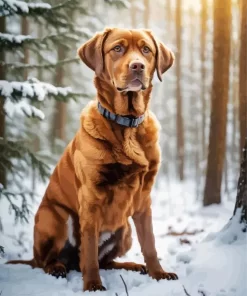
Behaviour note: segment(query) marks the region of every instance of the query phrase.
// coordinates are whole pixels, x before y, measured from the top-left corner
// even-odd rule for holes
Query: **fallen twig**
[[[185,229],[184,231],[180,232],[173,231],[171,227],[168,228],[169,231],[165,234],[160,235],[160,237],[171,236],[176,236],[191,235],[195,235],[199,233],[204,232],[204,230],[203,229],[192,231],[188,231]]]
[[[180,237],[180,244],[187,244],[191,245],[191,242],[187,239],[181,239]]]
[[[183,284],[184,293],[185,291],[186,296],[191,296],[187,291],[185,287],[184,286]]]
[[[125,287],[126,295],[129,296],[127,286],[121,274],[120,276],[121,278]]]
[[[201,290],[198,290],[198,294],[199,292],[202,296],[206,296],[205,292]]]

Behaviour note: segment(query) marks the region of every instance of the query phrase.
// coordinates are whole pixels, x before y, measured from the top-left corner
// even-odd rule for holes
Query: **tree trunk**
[[[244,143],[247,131],[247,1],[243,0],[241,6],[241,29],[240,38],[241,42],[240,46],[239,69],[239,112],[240,132],[240,152],[244,144]],[[241,156],[241,151],[240,154]]]
[[[213,76],[211,104],[211,112],[210,133],[209,140],[208,159],[205,188],[204,193],[204,206],[214,203],[221,203],[221,189],[223,166],[225,158],[226,144],[226,133],[227,111],[228,94],[229,84],[229,71],[230,49],[231,17],[231,0],[214,0],[214,7],[214,53],[213,62],[214,60],[213,71]]]
[[[239,148],[240,141],[238,140],[239,114],[239,60],[240,38],[240,34],[238,34],[238,39],[237,37],[234,41],[234,37],[232,40],[231,47],[233,49],[235,49],[231,51],[231,56],[232,69],[231,82],[232,94],[231,98],[232,110],[232,126],[231,149],[231,159],[232,163],[236,163],[236,159],[238,159],[238,162],[241,162],[241,153],[239,153],[240,149]],[[239,5],[237,3],[233,3],[233,7],[235,14],[235,16],[238,20],[241,14]],[[240,32],[239,27],[236,30],[238,29]],[[240,26],[240,21],[239,24]]]
[[[56,101],[55,105],[53,123],[53,127],[52,142],[53,150],[55,147],[55,139],[59,139],[63,141],[66,141],[65,125],[66,121],[66,117],[67,107],[66,103],[62,102]],[[56,70],[55,81],[55,85],[58,86],[63,86],[64,74],[64,70],[62,66],[57,66]],[[65,57],[65,51],[64,47],[60,46],[58,48],[58,59],[59,61],[64,59]]]
[[[149,26],[149,19],[150,9],[149,0],[144,0],[145,11],[144,12],[144,24],[145,28],[148,28]]]
[[[132,28],[135,28],[133,29],[137,28],[136,15],[137,11],[136,10],[135,4],[132,0],[131,5],[131,24]]]
[[[231,41],[231,62],[232,68],[230,77],[231,77],[230,83],[231,83],[230,89],[232,89],[231,96],[231,101],[229,102],[231,107],[229,111],[231,110],[230,118],[232,118],[231,122],[232,124],[232,128],[229,153],[230,153],[228,158],[230,162],[234,164],[241,163],[241,155],[239,147],[240,142],[239,139],[239,80],[239,60],[240,38],[240,25],[241,21],[239,21],[241,14],[240,0],[236,2],[232,2],[232,12],[233,24],[235,28],[235,32],[236,36]],[[231,164],[229,165],[230,171],[233,167]],[[235,165],[234,167],[234,172],[235,174]]]
[[[205,159],[206,151],[206,86],[206,73],[205,62],[206,44],[207,24],[207,0],[201,0],[201,47],[200,51],[201,63],[201,93],[202,121],[201,139],[202,147],[202,155],[203,159]]]
[[[43,81],[43,78],[44,74],[43,76],[45,70],[41,68],[39,68],[37,72],[37,74],[38,80]],[[37,30],[38,38],[42,38],[44,34],[43,26],[41,25],[39,26],[38,26]],[[39,55],[37,58],[38,60],[38,64],[42,64],[42,59]]]
[[[247,137],[245,137],[245,142],[244,147],[242,150],[242,159],[240,171],[240,176],[239,176],[237,193],[236,202],[233,215],[234,213],[234,216],[238,208],[241,208],[241,214],[240,223],[245,223],[246,227],[247,225]]]
[[[191,161],[190,165],[191,169],[194,165],[194,170],[195,176],[194,174],[195,186],[195,195],[198,200],[200,191],[200,170],[199,166],[200,162],[200,156],[199,151],[201,150],[200,143],[200,135],[198,117],[193,115],[199,112],[197,105],[198,105],[198,98],[192,89],[190,100],[190,109],[191,127],[192,141],[191,145],[196,147],[194,153],[190,153]],[[196,76],[192,74],[195,73],[195,45],[194,38],[196,31],[195,20],[197,24],[198,18],[192,6],[189,11],[190,27],[190,38],[189,36],[190,44],[190,66],[191,80],[191,84],[193,84]]]
[[[40,150],[41,146],[40,135],[36,135],[34,138],[33,145],[33,151],[36,152]],[[45,70],[41,68],[40,67],[37,71],[37,77],[39,81],[43,81],[44,72]],[[43,27],[41,24],[39,27],[38,25],[37,32],[38,38],[42,38],[43,36]],[[35,129],[36,127],[38,131],[40,128],[40,121],[38,120],[36,120],[34,124],[35,124]],[[40,108],[41,104],[39,101],[33,103],[35,107]],[[38,64],[42,64],[42,59],[39,55],[37,58],[38,62]]]
[[[0,138],[4,138],[5,136],[5,121],[4,102],[4,97],[1,96],[0,99]],[[0,167],[0,184],[2,184],[5,188],[6,186],[6,172],[4,168],[2,167]],[[6,33],[6,26],[5,17],[0,17],[0,32],[4,33],[5,31]],[[5,72],[4,67],[0,65],[0,80],[4,80],[5,78]],[[3,50],[0,50],[0,61],[4,61],[5,59],[5,54]]]
[[[181,39],[182,35],[181,28],[181,0],[177,0],[176,3],[176,41],[177,45],[176,62],[176,80],[177,78],[176,87],[176,99],[177,103],[176,118],[177,140],[177,173],[181,182],[184,178],[184,137],[183,124],[182,107],[181,82],[181,45],[182,41]]]
[[[21,20],[21,25],[22,35],[26,35],[25,36],[29,35],[29,26],[28,22],[27,17],[23,16]],[[28,47],[26,46],[24,47],[24,51],[23,53],[24,55],[22,59],[22,63],[27,64],[29,63],[29,54]],[[26,81],[28,77],[28,71],[29,70],[25,69],[23,71],[23,80]]]
[[[228,174],[229,176],[228,169],[228,161],[227,152],[226,154],[224,166],[224,191],[228,199],[230,194],[229,189],[229,179]]]
[[[172,9],[171,0],[167,0],[166,2],[165,9],[165,16],[166,34],[170,32],[171,32],[171,24],[173,21],[172,13]]]

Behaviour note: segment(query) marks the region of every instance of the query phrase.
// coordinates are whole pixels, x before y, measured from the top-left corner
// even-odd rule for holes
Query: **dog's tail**
[[[35,260],[33,259],[29,260],[12,260],[5,263],[6,264],[23,264],[31,266],[33,268],[37,267],[36,266]]]

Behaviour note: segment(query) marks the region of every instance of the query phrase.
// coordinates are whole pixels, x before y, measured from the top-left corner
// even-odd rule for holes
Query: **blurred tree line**
[[[78,0],[50,1],[29,1],[1,0],[0,5],[0,185],[0,200],[6,198],[15,214],[16,219],[27,220],[30,199],[34,198],[35,188],[40,179],[45,179],[49,176],[51,168],[78,127],[81,109],[96,92],[92,84],[93,74],[83,64],[78,64],[77,47],[96,32],[107,26],[115,26],[139,28],[144,27],[153,29],[157,36],[175,52],[176,62],[173,68],[168,71],[162,84],[157,84],[155,80],[151,107],[160,121],[162,128],[160,139],[163,159],[157,182],[169,182],[175,178],[179,181],[193,180],[196,199],[202,201],[205,206],[222,201],[222,195],[226,195],[229,199],[236,187],[241,157],[247,126],[247,0],[200,0],[196,1],[170,0],[159,1],[141,0],[102,0],[82,1]]]

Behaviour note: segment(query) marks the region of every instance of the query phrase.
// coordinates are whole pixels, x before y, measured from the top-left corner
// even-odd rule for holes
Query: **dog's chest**
[[[102,166],[100,173],[101,178],[99,184],[104,192],[105,198],[105,202],[102,208],[103,214],[103,222],[105,230],[114,230],[114,231],[125,224],[129,216],[133,215],[136,210],[136,206],[138,202],[139,198],[141,194],[143,183],[143,176],[145,173],[145,169],[137,164],[129,165],[125,165],[118,163],[114,164],[110,164]]]
[[[134,178],[138,177],[143,170],[143,168],[135,163],[128,165],[123,164],[116,162],[118,163],[114,163],[102,165],[99,171],[99,181],[97,185],[100,186],[104,186],[104,187],[108,186],[112,187],[113,186],[117,186],[120,184],[127,184],[131,185],[132,182]]]

